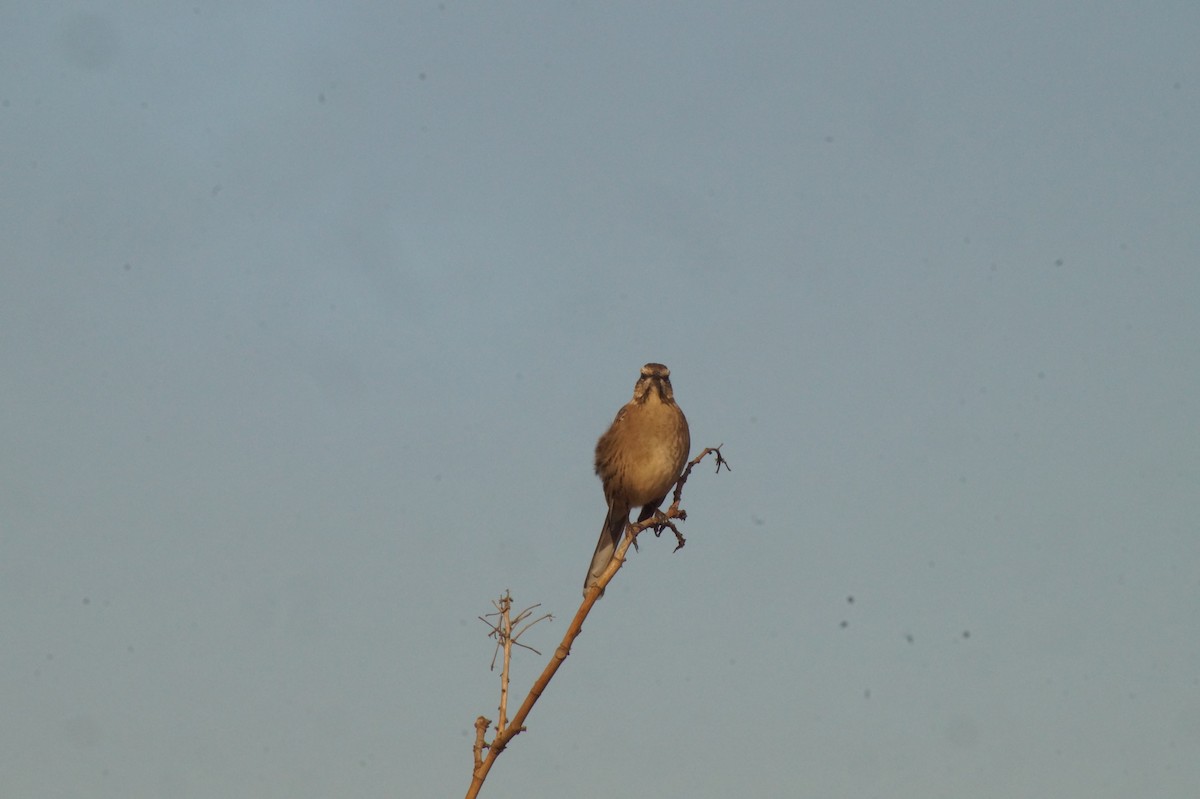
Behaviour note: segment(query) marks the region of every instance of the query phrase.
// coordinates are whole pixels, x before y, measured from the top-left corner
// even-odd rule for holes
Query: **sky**
[[[1193,3],[370,3],[155,3],[130,1],[0,6],[0,641],[0,793],[16,797],[425,797],[467,792],[475,717],[495,718],[500,685],[483,616],[502,592],[555,617],[531,629],[513,667],[513,694],[524,696],[573,616],[605,510],[591,452],[648,360],[667,364],[696,449],[723,444],[732,472],[698,468],[684,491],[686,548],[647,537],[594,609],[565,664],[489,777],[482,796],[663,797],[1195,797],[1200,775],[1200,103],[1200,8]]]

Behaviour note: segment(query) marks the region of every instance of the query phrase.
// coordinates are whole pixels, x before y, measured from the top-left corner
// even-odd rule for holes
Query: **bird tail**
[[[625,508],[623,514],[614,502],[610,504],[589,569],[584,588],[585,595],[587,590],[597,582],[599,577],[608,566],[611,561],[624,533],[628,520],[629,509]]]

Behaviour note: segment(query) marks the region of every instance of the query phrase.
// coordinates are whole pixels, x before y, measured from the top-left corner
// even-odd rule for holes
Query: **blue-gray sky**
[[[1196,4],[502,4],[498,3],[14,3],[0,10],[0,366],[0,636],[0,792],[9,797],[373,797],[461,795],[470,781],[472,722],[499,700],[482,615],[504,588],[558,617],[528,634],[544,656],[520,655],[513,691],[526,691],[570,619],[605,509],[590,452],[647,360],[667,362],[698,447],[724,443],[733,473],[698,472],[687,488],[686,549],[650,538],[619,575],[521,735],[493,770],[484,796],[745,796],[1193,798],[1200,778],[1200,10]]]

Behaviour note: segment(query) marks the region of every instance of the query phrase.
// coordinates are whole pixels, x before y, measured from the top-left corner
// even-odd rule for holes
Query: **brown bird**
[[[630,509],[640,506],[639,522],[652,517],[680,476],[690,450],[690,435],[686,418],[674,400],[669,370],[664,364],[648,363],[642,369],[630,402],[621,408],[609,429],[599,438],[595,453],[595,472],[600,477],[608,507],[608,511],[588,573],[584,591],[593,586],[609,564],[628,524]]]

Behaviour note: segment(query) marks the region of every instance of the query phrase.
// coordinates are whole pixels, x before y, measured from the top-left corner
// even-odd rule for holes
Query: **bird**
[[[675,401],[668,367],[660,363],[647,363],[642,368],[630,401],[620,409],[610,427],[598,440],[595,452],[595,471],[601,480],[608,510],[584,585],[585,596],[610,563],[625,531],[631,509],[640,506],[639,522],[652,518],[680,476],[690,450],[690,433],[686,417]]]

